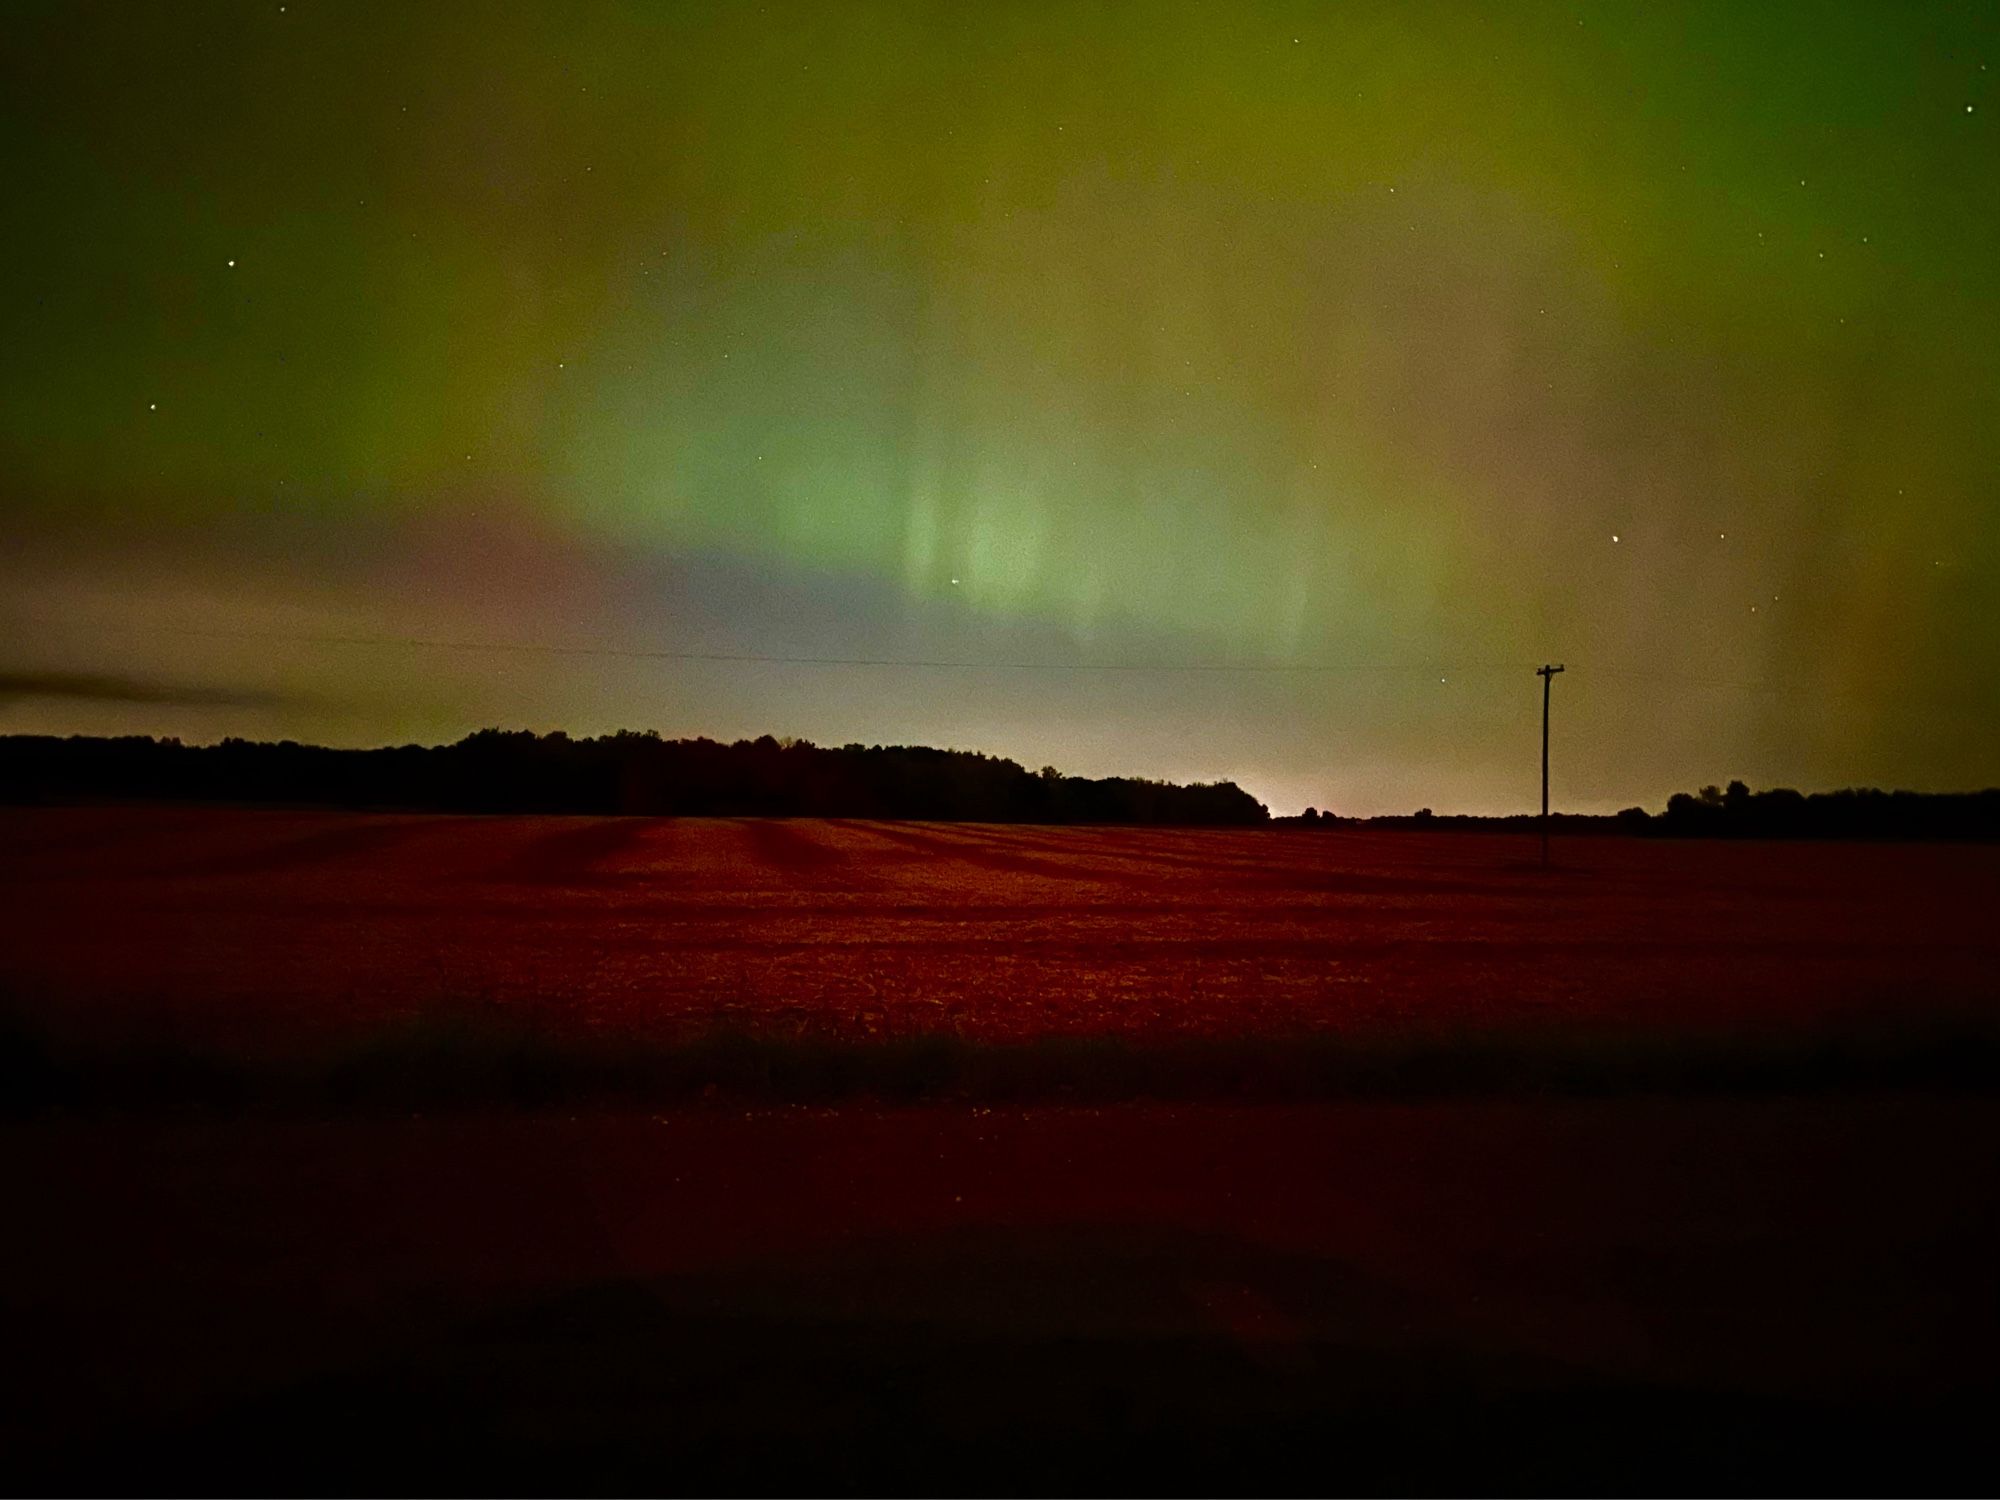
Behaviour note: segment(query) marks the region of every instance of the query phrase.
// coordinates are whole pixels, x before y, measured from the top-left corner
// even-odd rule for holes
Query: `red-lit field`
[[[717,1028],[858,1040],[938,1033],[991,1042],[1074,1034],[1146,1039],[1544,1026],[1795,1029],[1833,1021],[1986,1018],[2000,992],[2000,848],[1579,840],[1557,844],[1557,868],[1540,871],[1532,841],[1471,835],[1081,829],[774,820],[527,818],[100,808],[0,812],[0,984],[20,1004],[86,1019],[101,1007],[173,1020],[180,1033],[282,1043],[443,1005],[498,1007],[564,1028],[669,1036]]]
[[[20,1034],[0,1152],[12,1228],[0,1247],[0,1307],[12,1350],[0,1388],[0,1442],[41,1485],[154,1489],[935,1490],[1982,1488],[1998,1477],[1985,1439],[2000,1318],[2000,1120],[1984,1045],[2000,995],[2000,849],[1573,840],[1544,874],[1529,842],[1459,835],[1098,830],[806,822],[599,820],[100,808],[0,812],[0,981]],[[599,1099],[587,1073],[529,1101],[431,1086],[493,1017],[527,1019],[508,1046],[669,1048],[715,1034],[859,1055],[930,1037],[1070,1071],[983,1096],[976,1066],[884,1094],[868,1070],[814,1076],[797,1097],[674,1073],[672,1097],[648,1101],[644,1071]],[[1261,1100],[1256,1078],[1202,1075],[1203,1049],[1439,1047],[1476,1035],[1507,1053],[1708,1045],[1663,1074],[1590,1073],[1547,1091],[1534,1069],[1376,1076],[1349,1093],[1337,1068]],[[359,1099],[286,1083],[431,1014],[483,1019],[396,1053],[389,1085]],[[1193,1064],[1092,1092],[1097,1047],[1142,1049],[1178,1039]],[[244,1074],[246,1093],[196,1080],[148,1092],[191,1055]],[[1856,1065],[1855,1046],[1902,1058],[1879,1077]]]

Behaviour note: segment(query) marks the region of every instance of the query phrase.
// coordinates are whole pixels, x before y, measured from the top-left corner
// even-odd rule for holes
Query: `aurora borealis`
[[[252,3],[13,6],[2,98],[10,210],[0,391],[0,730],[284,736],[350,745],[454,737],[481,725],[948,744],[1085,773],[1235,779],[1279,809],[1524,811],[1538,790],[1539,662],[1557,661],[1556,803],[1605,810],[1708,781],[1956,789],[2000,780],[2000,12],[1985,4],[825,4],[456,6]]]

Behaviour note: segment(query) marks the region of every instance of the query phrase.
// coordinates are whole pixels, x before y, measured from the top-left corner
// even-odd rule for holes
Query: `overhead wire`
[[[684,662],[699,664],[938,671],[1228,675],[1308,675],[1353,677],[1531,672],[1542,663],[1533,659],[1358,661],[1184,660],[1090,661],[1050,659],[980,659],[697,650],[590,643],[372,635],[194,626],[157,626],[156,633],[206,638],[324,646]],[[1811,682],[1754,681],[1660,669],[1607,666],[1572,657],[1565,664],[1589,677],[1712,689],[1771,696],[1850,696],[1862,689]]]

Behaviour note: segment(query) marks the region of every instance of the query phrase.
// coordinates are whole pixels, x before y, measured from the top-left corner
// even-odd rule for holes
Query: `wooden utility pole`
[[[1549,807],[1548,784],[1550,691],[1553,675],[1564,672],[1564,665],[1545,665],[1536,671],[1544,680],[1544,694],[1542,728],[1542,793],[1540,822],[1542,863],[1545,868],[1549,863]]]

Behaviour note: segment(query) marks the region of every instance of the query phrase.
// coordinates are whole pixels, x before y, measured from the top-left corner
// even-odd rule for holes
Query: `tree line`
[[[1665,812],[1651,822],[1668,835],[1767,838],[1863,838],[1992,839],[2000,836],[2000,788],[1964,793],[1922,793],[1864,788],[1805,794],[1786,787],[1754,792],[1738,779],[1721,788],[1710,785],[1693,794],[1680,793],[1670,797]]]
[[[1405,828],[1531,833],[1536,817],[1432,814],[1352,818],[1310,808],[1301,816],[1277,818],[1233,781],[1184,785],[1142,778],[1084,778],[980,753],[915,746],[819,746],[804,740],[667,739],[652,731],[624,731],[596,738],[486,728],[449,745],[348,749],[232,738],[206,747],[156,737],[0,736],[0,802],[25,803],[107,799],[305,805],[438,811],[741,816],[816,816],[1071,824]],[[2000,789],[1940,794],[1862,788],[1805,794],[1785,787],[1755,792],[1740,780],[1672,796],[1659,814],[1635,806],[1611,815],[1555,813],[1550,822],[1559,834],[1629,834],[1658,837],[2000,839]]]
[[[1552,814],[1551,829],[1560,834],[1629,834],[1646,836],[1790,839],[1897,839],[1986,841],[2000,839],[2000,788],[1961,793],[1923,793],[1862,788],[1805,794],[1789,788],[1754,791],[1737,779],[1724,787],[1706,786],[1694,793],[1675,793],[1658,815],[1636,805],[1614,814]],[[1329,829],[1356,825],[1444,830],[1532,833],[1539,821],[1534,813],[1507,816],[1437,815],[1426,807],[1412,814],[1356,819],[1312,809],[1297,817],[1274,819],[1279,826]]]
[[[922,747],[849,744],[836,748],[770,737],[726,743],[629,731],[593,738],[486,728],[449,745],[353,749],[229,739],[207,747],[156,737],[0,736],[0,800],[18,803],[113,799],[318,805],[482,813],[506,812],[742,816],[819,816],[963,821],[1248,826],[1267,822],[1268,809],[1232,782],[1184,785],[1141,778],[1084,778],[978,753]]]

